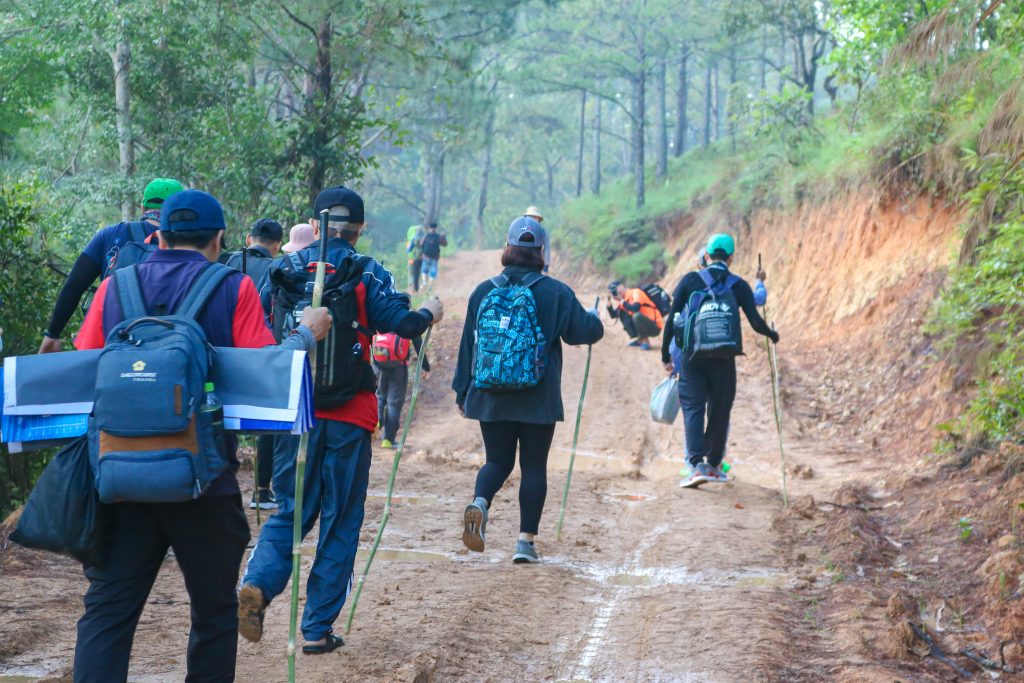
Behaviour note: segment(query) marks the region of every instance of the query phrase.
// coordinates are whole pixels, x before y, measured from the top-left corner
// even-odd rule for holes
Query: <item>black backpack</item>
[[[125,267],[139,264],[145,261],[153,252],[157,251],[159,246],[145,242],[148,238],[145,231],[144,223],[138,220],[128,223],[131,240],[120,246],[107,263],[102,277],[105,278],[115,271]]]
[[[441,239],[439,234],[435,233],[428,233],[423,237],[421,248],[422,253],[429,258],[436,259],[440,256],[441,246]]]
[[[682,314],[675,323],[674,331],[677,346],[692,359],[733,358],[743,354],[739,307],[732,287],[740,281],[739,276],[729,273],[723,281],[716,281],[709,269],[697,271],[707,288],[701,291],[693,292]]]
[[[667,315],[670,313],[672,306],[671,296],[660,286],[656,283],[651,283],[641,288],[651,300],[662,315]]]
[[[331,331],[317,346],[317,367],[314,382],[314,404],[317,409],[329,409],[339,407],[354,398],[359,391],[376,391],[376,378],[369,362],[364,359],[364,351],[371,344],[372,332],[358,322],[359,303],[357,289],[366,265],[373,260],[369,257],[351,254],[335,267],[328,263],[328,273],[325,279],[322,305],[330,310],[333,320]],[[311,263],[305,263],[297,252],[282,260],[281,267],[272,269],[269,277],[273,290],[273,332],[278,343],[299,325],[303,311],[311,305],[315,274],[311,269]]]

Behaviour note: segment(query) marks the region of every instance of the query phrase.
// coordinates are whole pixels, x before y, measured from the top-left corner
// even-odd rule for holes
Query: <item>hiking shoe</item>
[[[260,588],[253,584],[244,584],[241,588],[238,595],[238,633],[251,642],[258,642],[262,639],[263,624],[267,603]]]
[[[641,346],[641,342],[637,340],[633,340],[627,344],[628,347],[637,347]]]
[[[540,559],[533,543],[523,540],[518,540],[513,557],[513,562],[517,564],[530,563],[538,563]]]
[[[254,493],[249,504],[249,509],[274,510],[278,508],[278,501],[272,492],[268,489],[260,489]]]
[[[647,342],[645,342],[641,344],[640,343],[639,348],[642,350],[651,350],[651,345]]]
[[[340,647],[345,645],[344,641],[340,636],[330,633],[325,638],[325,642],[313,644],[307,643],[303,645],[302,650],[304,654],[312,655],[325,654],[331,652]]]
[[[486,500],[478,496],[474,501],[464,509],[464,529],[462,538],[465,546],[470,550],[483,553],[485,546],[485,534],[488,512]]]
[[[715,467],[707,466],[707,478],[709,482],[723,483],[728,482],[729,478],[726,472],[721,469],[721,466]]]
[[[680,487],[685,488],[697,488],[703,484],[711,480],[709,476],[709,468],[707,464],[702,462],[691,469],[689,475],[680,482]]]
[[[385,449],[394,449],[395,447],[391,440],[385,438],[381,442],[381,447]]]

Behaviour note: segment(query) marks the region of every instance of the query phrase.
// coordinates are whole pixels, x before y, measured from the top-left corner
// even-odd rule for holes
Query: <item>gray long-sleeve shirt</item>
[[[478,390],[473,385],[472,367],[475,338],[477,312],[483,299],[496,286],[489,280],[478,285],[470,298],[452,387],[456,394],[456,402],[464,407],[466,417],[486,422],[511,421],[538,424],[549,424],[565,420],[561,394],[562,342],[572,345],[592,344],[600,340],[604,332],[602,323],[596,315],[587,312],[577,300],[574,291],[561,281],[546,276],[532,287],[537,306],[538,321],[547,344],[546,369],[540,383],[529,389],[508,393],[494,393]],[[513,266],[505,269],[504,274],[514,282],[532,270]]]

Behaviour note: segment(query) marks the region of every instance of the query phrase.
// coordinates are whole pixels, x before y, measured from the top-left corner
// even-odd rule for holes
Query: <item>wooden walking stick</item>
[[[578,406],[566,482],[562,498],[556,532],[556,540],[560,541],[564,518],[571,481],[572,474],[577,447],[583,407],[587,387],[592,354],[592,345],[588,345],[587,357],[580,399]],[[600,296],[595,301],[595,311],[600,303]]]
[[[297,646],[297,628],[302,534],[304,477],[308,451],[309,431],[301,433],[296,460],[294,503],[292,561],[291,594],[289,635],[287,651],[289,683],[295,683],[295,658]],[[328,226],[329,210],[323,210],[320,215],[320,252],[317,264],[311,303],[312,308],[319,308],[322,301],[326,269],[327,245],[329,238],[329,230]],[[315,344],[308,354],[312,377],[315,385],[317,372],[317,348]]]
[[[777,356],[775,346],[770,339],[766,337],[765,342],[769,360],[775,421],[776,423],[782,471],[782,491],[784,507],[788,508],[787,471],[782,432],[782,415],[780,393],[780,383]],[[758,270],[762,271],[761,253],[758,257]],[[766,305],[762,305],[763,316],[767,319]],[[774,332],[774,325],[771,326]]]
[[[410,429],[420,387],[423,363],[433,327],[428,328],[418,354],[412,392],[402,435],[396,450],[389,480],[383,514],[363,572],[358,581],[346,625],[345,630],[346,635],[350,632],[354,616],[362,590],[365,581],[382,538],[383,533],[390,516],[393,490],[399,465]]]

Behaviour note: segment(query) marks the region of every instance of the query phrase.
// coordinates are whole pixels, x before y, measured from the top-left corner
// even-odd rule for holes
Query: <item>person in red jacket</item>
[[[73,680],[77,683],[106,683],[126,681],[135,628],[169,547],[184,577],[190,601],[192,625],[187,652],[187,680],[226,683],[234,680],[238,625],[236,588],[239,568],[250,535],[235,474],[238,468],[235,439],[227,438],[229,467],[200,498],[184,503],[116,503],[104,507],[105,546],[102,566],[88,565],[83,568],[90,585],[84,598],[85,612],[78,623]],[[147,312],[174,311],[196,278],[218,258],[225,222],[218,200],[203,191],[189,190],[172,195],[164,204],[158,234],[160,249],[136,267]],[[238,272],[226,278],[197,319],[212,346],[258,348],[274,344],[253,281]],[[108,333],[124,319],[114,277],[103,280],[74,344],[79,349],[102,349]],[[280,347],[307,351],[330,330],[331,318],[326,308],[305,310],[300,328]]]

